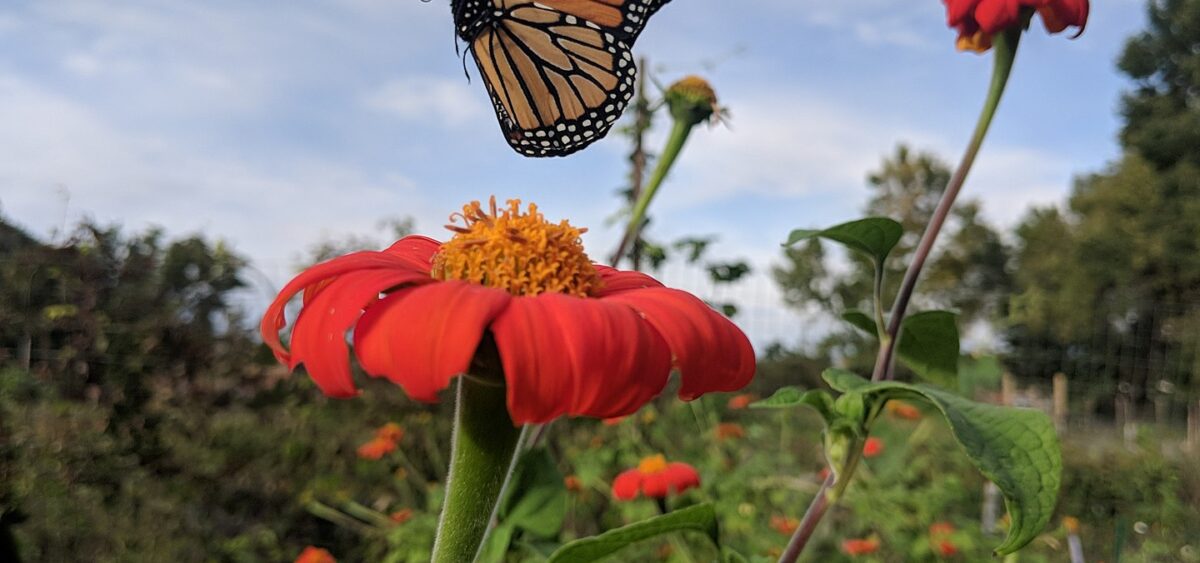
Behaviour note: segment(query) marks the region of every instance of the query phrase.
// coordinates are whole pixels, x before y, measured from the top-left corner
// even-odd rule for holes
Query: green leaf
[[[804,390],[798,387],[782,387],[770,397],[750,404],[749,408],[769,408],[773,409],[790,408],[800,406],[808,406],[818,411],[827,422],[831,419],[834,401],[828,393],[822,390]]]
[[[960,347],[955,314],[947,311],[924,311],[907,316],[901,324],[901,334],[896,351],[898,360],[924,380],[949,388],[957,388],[957,383]],[[877,326],[873,319],[861,311],[852,310],[842,314],[843,319],[860,330],[873,336],[877,336]]]
[[[791,232],[784,246],[792,246],[798,242],[816,237],[828,239],[842,244],[852,249],[863,253],[874,259],[877,263],[882,263],[903,235],[903,228],[900,223],[888,218],[872,217],[845,223],[821,230],[796,229]]]
[[[481,552],[478,557],[478,561],[493,562],[504,561],[505,557],[508,552],[514,533],[514,526],[508,523],[500,523],[489,534]]]
[[[868,395],[880,394],[884,400],[896,395],[924,398],[940,410],[973,464],[1001,490],[1012,523],[1004,542],[994,550],[999,555],[1011,553],[1026,545],[1044,529],[1054,510],[1061,482],[1062,462],[1060,447],[1052,422],[1045,413],[1035,410],[978,403],[935,387],[894,382],[877,382],[858,387],[856,391]]]
[[[566,514],[568,497],[563,478],[547,449],[540,447],[529,450],[522,455],[514,471],[512,484],[501,508],[500,517],[503,523],[542,538],[551,538],[557,536],[562,527]]]
[[[862,387],[869,385],[869,381],[850,371],[838,368],[828,368],[822,372],[822,377],[831,388],[842,393],[850,392]]]
[[[587,563],[599,560],[616,552],[636,542],[673,532],[690,530],[705,533],[719,549],[719,533],[715,511],[712,503],[704,503],[671,512],[606,532],[602,534],[568,543],[551,555],[549,563]]]

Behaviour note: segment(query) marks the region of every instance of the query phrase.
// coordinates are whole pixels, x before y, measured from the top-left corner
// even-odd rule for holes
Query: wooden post
[[[1067,427],[1069,406],[1068,393],[1068,380],[1065,374],[1060,372],[1055,374],[1053,378],[1053,419],[1056,430],[1060,435],[1064,434]]]
[[[1001,380],[1001,400],[1003,405],[1012,406],[1015,402],[1017,389],[1015,377],[1009,372],[1003,372]]]
[[[1195,400],[1188,404],[1188,425],[1186,450],[1194,454],[1200,454],[1200,400]]]

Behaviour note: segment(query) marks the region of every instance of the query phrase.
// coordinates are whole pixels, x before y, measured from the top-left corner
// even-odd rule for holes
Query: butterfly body
[[[667,0],[452,0],[456,33],[467,44],[477,64],[506,140],[516,151],[527,156],[564,156],[582,149],[605,135],[621,114],[633,94],[637,72],[630,48],[647,21]]]

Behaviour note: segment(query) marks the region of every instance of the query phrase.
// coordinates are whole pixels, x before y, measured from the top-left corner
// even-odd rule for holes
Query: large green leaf
[[[902,323],[900,339],[896,351],[899,360],[924,380],[949,388],[957,388],[957,382],[960,348],[959,336],[956,324],[956,316],[953,312],[935,310],[916,313],[907,316]],[[861,311],[852,310],[843,314],[843,319],[868,334],[877,337],[877,326],[873,319]]]
[[[546,448],[540,447],[525,452],[519,460],[513,475],[509,493],[504,500],[499,515],[503,523],[543,538],[555,538],[561,529],[566,514],[568,497],[562,476],[559,472],[553,459]]]
[[[846,372],[827,370],[824,378],[836,390],[878,397],[885,400],[894,396],[923,399],[937,407],[944,416],[955,436],[975,466],[1002,491],[1011,520],[1008,536],[994,551],[1002,555],[1016,551],[1033,539],[1044,529],[1053,512],[1061,482],[1062,462],[1060,447],[1052,422],[1046,414],[1036,410],[977,403],[935,387],[894,382],[870,382]]]
[[[837,242],[857,251],[861,252],[874,259],[877,264],[881,264],[903,235],[903,228],[900,223],[888,218],[872,217],[845,223],[821,230],[795,229],[790,234],[784,246],[792,246],[798,242],[816,237],[823,238]]]
[[[834,402],[833,398],[826,392],[822,390],[804,390],[798,387],[790,386],[781,388],[770,397],[750,404],[749,408],[770,408],[774,409],[789,408],[800,406],[807,406],[818,411],[826,422],[830,421],[832,417]]]
[[[551,555],[549,563],[589,563],[613,554],[631,544],[667,533],[690,530],[705,533],[719,549],[719,532],[715,511],[711,503],[704,503],[671,512],[606,532],[599,535],[568,543]]]

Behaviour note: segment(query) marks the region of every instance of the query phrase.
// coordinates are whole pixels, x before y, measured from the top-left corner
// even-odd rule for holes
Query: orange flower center
[[[497,210],[496,201],[492,196],[489,211],[485,212],[478,201],[465,205],[462,212],[451,215],[451,222],[461,221],[465,226],[447,225],[456,234],[444,244],[433,259],[432,277],[444,280],[461,280],[502,289],[516,296],[531,296],[546,292],[555,292],[586,297],[599,286],[599,277],[583,249],[580,236],[587,229],[574,227],[564,220],[556,224],[546,221],[535,204],[529,203],[527,213],[520,210],[520,200],[508,200],[506,209]]]
[[[661,454],[657,454],[652,456],[646,457],[641,460],[638,466],[638,471],[643,474],[655,474],[666,470],[667,464],[665,457]]]

